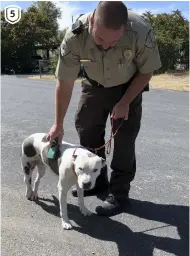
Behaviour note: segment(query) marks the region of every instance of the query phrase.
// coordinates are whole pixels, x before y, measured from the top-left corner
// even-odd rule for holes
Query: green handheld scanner
[[[47,155],[48,159],[52,159],[55,160],[59,158],[60,154],[59,146],[58,142],[58,138],[56,138],[52,141],[50,149],[49,148],[48,153]]]

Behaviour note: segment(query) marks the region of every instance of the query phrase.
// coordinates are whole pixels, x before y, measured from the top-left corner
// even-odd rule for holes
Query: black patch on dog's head
[[[24,169],[25,172],[28,176],[30,173],[30,168],[27,166],[25,166]]]
[[[25,140],[23,148],[24,150],[24,154],[28,157],[32,157],[36,155],[36,151],[33,145],[34,139],[32,138],[27,138],[29,139]]]

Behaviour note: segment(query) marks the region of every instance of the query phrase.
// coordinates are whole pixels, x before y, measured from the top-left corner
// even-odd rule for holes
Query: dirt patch
[[[154,75],[151,80],[150,82],[150,86],[151,88],[162,89],[174,90],[185,91],[189,91],[189,73],[178,73],[174,74],[168,74]],[[28,77],[29,79],[52,80],[56,80],[54,75],[45,75],[40,78],[40,76],[32,76]],[[77,79],[78,82],[82,81],[80,80],[82,79]]]
[[[40,76],[36,75],[34,76],[27,77],[30,79],[32,79],[36,80],[34,79],[39,80],[49,80],[56,81],[56,80],[55,76],[51,75],[43,75],[40,79]],[[81,80],[82,79],[77,79],[76,81],[80,82]]]
[[[43,80],[56,80],[54,75],[43,75],[42,74],[41,79],[39,75],[33,75],[35,76],[30,76],[27,78],[31,79],[35,79],[40,80],[38,79]]]
[[[151,80],[150,83],[150,87],[158,89],[178,90],[181,91],[189,91],[189,74],[187,73],[178,73],[174,74],[168,74],[154,75]]]

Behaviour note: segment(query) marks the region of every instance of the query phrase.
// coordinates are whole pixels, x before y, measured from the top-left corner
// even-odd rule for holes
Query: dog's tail
[[[43,143],[47,143],[48,142],[47,138],[47,134],[43,136],[41,140]]]

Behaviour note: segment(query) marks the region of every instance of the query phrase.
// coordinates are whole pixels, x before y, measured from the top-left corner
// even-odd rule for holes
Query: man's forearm
[[[59,125],[57,126],[63,125],[63,121],[67,111],[70,101],[72,94],[73,87],[74,83],[74,81],[63,81],[57,80],[55,92],[55,125]]]
[[[133,80],[131,84],[127,90],[126,91],[124,95],[121,100],[122,103],[125,104],[130,104],[136,97],[145,87],[149,82],[152,76],[152,73],[144,74],[142,74],[138,73]]]

